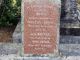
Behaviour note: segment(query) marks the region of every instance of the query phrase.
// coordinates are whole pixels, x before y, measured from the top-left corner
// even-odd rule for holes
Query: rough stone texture
[[[43,54],[53,54],[51,53],[56,54],[58,50],[58,49],[57,47],[59,39],[58,37],[59,33],[58,30],[59,32],[59,28],[58,24],[60,23],[58,23],[60,19],[60,4],[57,4],[58,1],[61,1],[59,0],[24,0],[24,10],[23,8],[24,12],[23,11],[24,15],[24,27],[23,25],[24,29],[23,33],[24,37],[24,53],[27,54],[36,54],[34,55]]]
[[[67,23],[61,22],[60,25],[61,28],[80,28],[80,22],[77,21],[73,23]],[[80,17],[79,16],[79,18],[80,18]]]
[[[0,56],[0,60],[80,60],[80,56],[71,56],[65,57],[67,56],[59,57],[61,56],[51,58],[45,57],[23,57],[12,55],[9,55],[5,56]]]
[[[65,0],[67,1],[63,0],[62,1],[62,14],[63,14],[61,20],[61,22],[70,23],[72,23],[79,20],[78,18],[77,7],[77,0]],[[63,11],[64,11],[65,12],[63,12]]]
[[[77,11],[78,13],[78,18],[80,23],[80,4],[78,4],[77,7],[78,7]]]
[[[22,53],[21,48],[21,44],[14,44],[10,43],[12,44],[8,43],[0,43],[0,56],[5,55],[11,55],[9,54],[18,55],[21,51]]]
[[[21,42],[22,38],[21,27],[21,23],[20,21],[17,25],[17,26],[15,30],[12,37],[13,41],[13,43],[21,43],[22,41]]]
[[[67,1],[63,0],[61,1],[63,1],[62,4],[63,2],[62,6],[63,4],[62,9],[63,9],[62,12],[64,12],[61,20],[61,23],[60,27],[63,28],[67,28],[65,29],[72,28],[77,29],[75,28],[80,28],[80,20],[79,22],[80,18],[80,11],[77,7],[77,3],[75,2],[78,0],[65,0]],[[66,36],[60,36],[60,42],[59,49],[62,55],[64,56],[73,56],[77,57],[75,56],[80,56],[80,36],[73,36],[70,35]],[[70,31],[66,30],[67,33],[70,33]],[[70,57],[69,58],[69,60],[70,60]],[[64,33],[63,31],[62,33]],[[79,8],[79,5],[78,6]],[[77,33],[78,33],[78,32],[77,31]],[[68,58],[66,59],[67,60]],[[72,57],[71,59],[72,60]]]
[[[53,57],[53,58],[49,58],[49,57],[17,57],[12,55],[11,56],[9,55],[9,56],[0,57],[0,60],[62,60],[63,58],[60,57]],[[10,57],[9,56],[10,56]],[[6,59],[5,59],[6,58]]]
[[[0,60],[63,60],[67,59],[65,56],[61,57],[62,56],[50,57],[24,57],[13,55],[6,55],[4,56],[0,56]]]
[[[80,44],[60,44],[59,46],[59,50],[63,56],[80,56]]]
[[[80,36],[60,36],[60,44],[75,44],[73,45],[77,44],[80,44]]]
[[[64,57],[64,55],[67,56],[80,56],[80,36],[61,36],[60,39],[59,51],[61,52]]]
[[[80,5],[78,4],[77,6],[77,0],[68,0],[64,1],[66,0],[61,0],[62,2],[62,8],[61,12],[62,10],[61,15],[61,19],[60,23],[61,21],[60,27],[63,28],[79,28],[80,26]]]

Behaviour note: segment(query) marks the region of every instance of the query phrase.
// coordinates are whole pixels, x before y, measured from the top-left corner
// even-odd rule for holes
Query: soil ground
[[[7,27],[0,27],[0,42],[12,42],[12,35],[15,29],[15,26],[9,26]]]

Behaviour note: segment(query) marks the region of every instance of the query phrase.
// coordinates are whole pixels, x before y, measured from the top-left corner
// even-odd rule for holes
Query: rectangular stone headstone
[[[60,14],[59,16],[60,12],[60,9],[59,11],[60,5],[60,0],[24,0],[23,2],[22,13],[24,17],[23,18],[23,36],[24,54],[31,54],[35,55],[44,54],[53,54],[53,55],[58,52],[58,47],[59,31],[59,22]]]

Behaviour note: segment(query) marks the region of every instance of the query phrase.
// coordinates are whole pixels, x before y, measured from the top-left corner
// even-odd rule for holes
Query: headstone
[[[23,1],[22,10],[23,8],[22,13],[23,19],[22,21],[23,27],[22,31],[23,29],[23,37],[24,53],[25,55],[29,55],[31,54],[35,56],[42,55],[46,54],[47,55],[51,54],[54,55],[57,53],[58,53],[58,49],[59,35],[59,28],[60,12],[60,0],[25,0]]]

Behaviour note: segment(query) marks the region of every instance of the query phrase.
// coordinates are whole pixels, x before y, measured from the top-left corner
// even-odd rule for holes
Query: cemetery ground
[[[8,26],[6,27],[0,27],[0,42],[12,42],[12,35],[15,29],[15,26]]]

